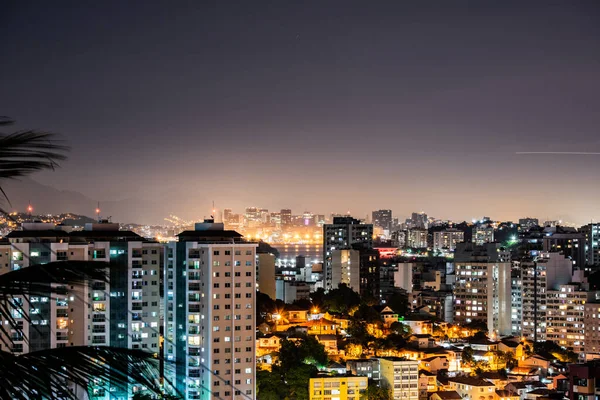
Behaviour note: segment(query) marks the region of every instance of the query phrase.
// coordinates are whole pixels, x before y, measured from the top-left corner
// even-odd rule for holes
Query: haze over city
[[[499,220],[515,220],[526,215],[584,223],[600,217],[597,207],[599,155],[520,155],[515,152],[540,151],[598,151],[600,42],[599,13],[596,2],[384,2],[373,4],[346,1],[297,3],[246,2],[206,4],[190,2],[168,9],[153,2],[120,2],[94,7],[77,3],[41,3],[32,8],[16,1],[3,6],[0,27],[3,52],[0,101],[2,113],[19,121],[17,127],[57,131],[73,147],[69,159],[57,171],[40,173],[33,178],[49,187],[83,193],[93,203],[123,200],[144,205],[118,217],[124,222],[158,223],[171,211],[189,219],[207,215],[213,204],[241,210],[250,205],[325,213],[350,211],[360,217],[376,208],[392,208],[398,216],[420,209],[440,218],[466,221],[487,214]],[[32,200],[43,210],[44,198]],[[24,211],[26,204],[14,204]]]

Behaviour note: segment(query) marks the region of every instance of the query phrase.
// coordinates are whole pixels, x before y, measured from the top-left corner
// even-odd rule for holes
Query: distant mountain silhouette
[[[30,178],[23,178],[18,180],[3,180],[2,185],[10,200],[12,207],[7,204],[6,200],[2,199],[2,205],[5,210],[18,211],[26,211],[29,201],[33,202],[34,214],[58,214],[67,212],[94,217],[98,202],[78,192],[61,190],[40,183]],[[161,223],[163,218],[168,215],[168,211],[163,211],[154,203],[140,199],[125,199],[117,201],[101,201],[101,217],[112,217],[113,222],[130,223]]]

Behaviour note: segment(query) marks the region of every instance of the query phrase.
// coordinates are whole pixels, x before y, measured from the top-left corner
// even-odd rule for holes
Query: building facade
[[[13,332],[12,352],[18,354],[60,347],[100,345],[137,349],[159,353],[160,334],[160,275],[162,270],[163,248],[159,243],[148,241],[132,232],[119,230],[119,224],[105,223],[87,224],[83,231],[66,232],[58,229],[54,225],[31,223],[24,224],[23,230],[10,232],[4,243],[0,243],[0,274],[38,264],[59,261],[100,261],[111,263],[109,271],[109,283],[97,281],[91,282],[87,285],[77,285],[49,290],[47,296],[22,296],[16,299],[24,311],[14,314],[19,325]],[[95,399],[126,400],[142,388],[133,384],[126,390],[108,385],[91,388]]]
[[[433,246],[434,250],[438,251],[443,250],[454,251],[457,243],[464,242],[464,232],[454,229],[446,229],[446,230],[434,232]]]
[[[359,220],[349,217],[333,217],[333,224],[325,224],[323,227],[323,249],[324,271],[324,285],[326,290],[330,290],[334,288],[332,284],[332,255],[335,250],[344,250],[361,248],[370,249],[373,247],[373,224],[362,224]]]
[[[238,232],[224,230],[222,224],[215,224],[211,219],[195,225],[195,230],[181,232],[178,242],[168,243],[165,255],[165,357],[177,363],[166,375],[186,399],[256,399],[255,364],[255,324],[256,244],[244,241]]]
[[[393,400],[419,400],[419,378],[418,373],[419,361],[408,360],[401,358],[379,358],[380,381],[382,386],[391,390]]]
[[[489,332],[502,336],[511,334],[511,271],[510,252],[503,248],[498,243],[489,243],[479,246],[469,243],[462,243],[457,246],[455,257],[455,267],[456,279],[454,291],[455,301],[455,322],[463,324],[478,320],[487,323]]]

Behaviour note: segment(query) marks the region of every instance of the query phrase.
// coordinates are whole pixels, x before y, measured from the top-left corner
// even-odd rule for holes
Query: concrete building
[[[568,395],[570,400],[595,400],[598,396],[598,388],[600,385],[600,362],[596,361],[592,361],[584,364],[573,364],[569,365],[567,374],[569,382]]]
[[[270,253],[259,253],[257,256],[257,274],[256,272],[258,286],[257,288],[260,292],[268,295],[272,299],[276,299],[275,272],[275,255]]]
[[[594,358],[600,358],[600,302],[597,296],[584,304],[584,340],[586,357],[593,355]]]
[[[324,269],[325,289],[330,291],[333,287],[332,282],[332,255],[335,250],[345,250],[362,248],[370,250],[373,246],[373,224],[362,224],[359,220],[349,217],[333,217],[333,224],[325,224],[323,227],[323,251]]]
[[[280,211],[280,215],[281,227],[283,228],[290,227],[292,224],[292,210],[290,209],[281,209]]]
[[[419,400],[419,378],[418,373],[419,365],[419,361],[409,360],[402,358],[388,357],[390,358],[379,358],[380,380],[383,387],[388,387],[392,392],[392,399],[397,400]]]
[[[478,224],[472,228],[472,242],[477,245],[483,245],[487,243],[494,243],[494,228],[489,224],[485,223],[483,224]]]
[[[407,293],[411,293],[413,290],[413,272],[416,266],[416,263],[398,263],[395,270],[392,271],[393,277],[393,283],[394,287],[404,289]]]
[[[333,250],[331,257],[331,265],[332,277],[331,284],[332,288],[337,288],[339,284],[345,284],[356,292],[360,292],[360,254],[358,250]]]
[[[572,262],[560,253],[550,253],[542,252],[534,259],[517,263],[518,267],[521,271],[521,335],[530,340],[536,339],[542,341],[546,340],[546,328],[547,294],[548,290],[560,288],[560,285],[568,284],[572,278]],[[537,330],[537,337],[535,333]]]
[[[64,294],[55,294],[49,289],[47,295],[21,296],[14,299],[24,307],[24,314],[17,314],[18,330],[14,330],[12,349],[5,349],[19,354],[60,347],[95,345],[102,345],[158,352],[160,340],[160,279],[163,249],[161,244],[148,241],[132,232],[119,230],[119,224],[105,223],[86,224],[85,230],[67,233],[50,224],[26,223],[23,231],[14,231],[8,234],[5,241],[0,243],[0,274],[37,264],[59,261],[98,261],[111,262],[109,277],[111,284],[99,281],[64,288]],[[133,385],[126,391],[109,385],[94,389],[95,399],[126,398],[141,388]]]
[[[592,223],[581,227],[580,231],[585,235],[585,241],[586,263],[587,266],[595,266],[600,267],[600,225]]]
[[[456,391],[464,400],[494,400],[496,387],[492,382],[480,378],[467,376],[458,376],[448,379],[450,390]]]
[[[349,376],[342,375],[338,376],[326,376],[314,378],[310,378],[309,385],[309,400],[330,400],[334,399],[343,400],[360,400],[368,387],[368,378],[365,376]]]
[[[522,272],[518,265],[513,265],[511,272],[511,335],[519,337],[521,336],[522,326],[522,280],[521,276]]]
[[[383,230],[391,230],[393,219],[392,214],[392,210],[378,210],[372,212],[372,224],[376,227],[380,228]]]
[[[546,339],[575,352],[582,358],[584,358],[584,324],[585,304],[588,298],[589,293],[578,284],[570,283],[572,284],[560,285],[552,290],[548,290],[546,302],[547,307],[546,316]]]
[[[455,323],[464,324],[476,320],[480,320],[487,323],[489,332],[502,336],[511,334],[511,271],[510,252],[503,248],[498,243],[489,243],[479,246],[469,243],[459,243],[455,255],[455,263],[456,281],[454,290],[455,302]]]
[[[434,232],[433,249],[438,251],[443,250],[454,251],[457,243],[464,242],[464,232],[454,229],[446,229],[446,230]]]
[[[523,218],[519,219],[519,224],[521,231],[527,231],[534,227],[538,227],[539,225],[539,220],[536,218],[525,217],[527,218]]]
[[[579,232],[574,228],[558,226],[553,229],[546,231],[542,239],[543,247],[543,252],[557,252],[562,254],[571,260],[574,268],[584,268],[586,264],[586,234],[583,232]]]
[[[407,231],[407,235],[406,246],[409,248],[428,248],[428,241],[427,243],[428,236],[428,231],[425,229],[420,229],[414,228],[416,229],[411,229]]]
[[[282,280],[278,279],[276,282],[276,299],[284,301],[286,304],[290,304],[297,300],[310,299],[310,284],[306,282],[298,281],[294,281]]]
[[[224,399],[256,399],[255,365],[255,326],[256,244],[244,241],[239,233],[222,229],[223,225],[207,220],[195,225],[195,230],[185,231],[178,236],[179,241],[168,243],[165,258],[166,269],[165,288],[165,357],[177,363],[173,369],[166,372],[167,377],[187,399],[202,399],[212,397]]]

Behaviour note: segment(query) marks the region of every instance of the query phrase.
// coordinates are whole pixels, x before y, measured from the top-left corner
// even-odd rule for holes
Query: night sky
[[[600,216],[600,155],[516,155],[520,151],[600,151],[600,4],[596,1],[341,1],[221,1],[159,2],[145,1],[83,2],[8,2],[0,6],[0,113],[19,120],[18,128],[35,128],[60,132],[73,148],[69,159],[60,170],[35,175],[34,179],[57,188],[77,191],[97,200],[152,201],[141,222],[161,220],[169,210],[187,218],[206,215],[214,199],[218,208],[242,209],[252,205],[276,209],[291,207],[296,212],[350,212],[361,217],[376,208],[391,208],[399,217],[420,210],[441,218],[470,219],[484,215],[500,219],[516,219],[527,215],[582,223]]]

